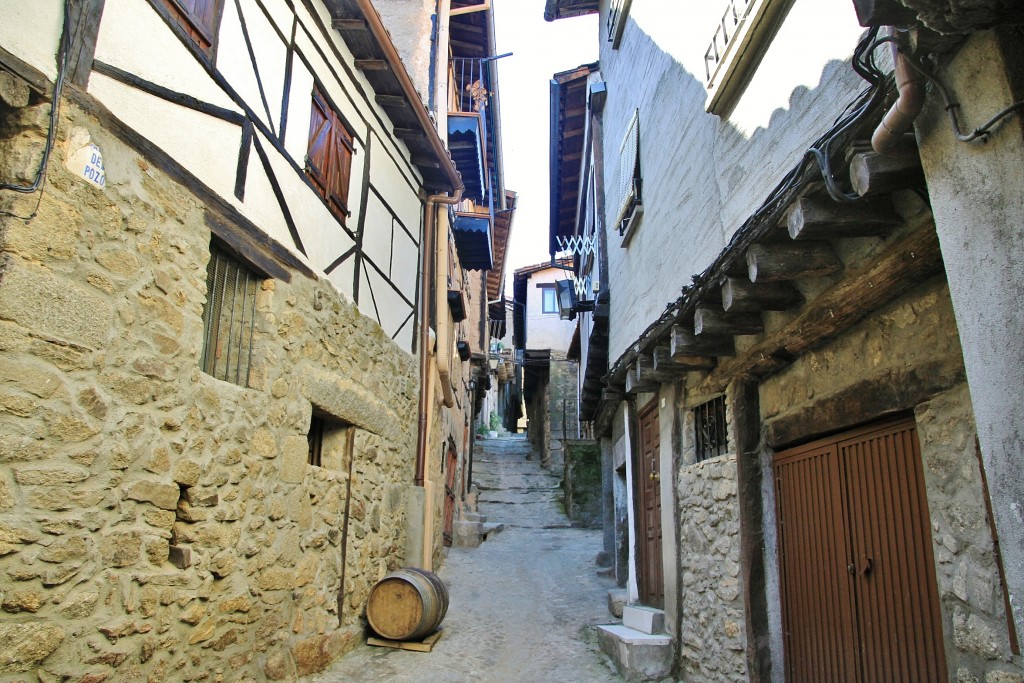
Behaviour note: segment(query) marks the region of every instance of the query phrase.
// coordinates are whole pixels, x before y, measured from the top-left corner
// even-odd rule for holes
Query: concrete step
[[[618,618],[622,618],[624,609],[628,600],[628,590],[616,588],[608,590],[608,608],[612,615]]]
[[[666,635],[644,633],[619,624],[597,626],[598,641],[602,650],[611,658],[623,679],[631,683],[661,679],[670,675],[672,666],[672,639]]]
[[[622,612],[622,622],[624,626],[648,634],[664,634],[664,610],[638,605],[626,605]]]

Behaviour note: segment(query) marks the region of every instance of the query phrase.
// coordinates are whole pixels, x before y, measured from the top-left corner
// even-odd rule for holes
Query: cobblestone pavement
[[[596,683],[622,681],[597,647],[590,625],[614,621],[607,609],[607,592],[615,582],[596,575],[595,556],[601,548],[601,531],[573,529],[557,503],[559,476],[541,469],[536,460],[526,461],[530,445],[521,437],[479,441],[473,477],[480,491],[479,510],[492,522],[504,523],[505,528],[477,548],[453,548],[439,574],[450,590],[450,607],[442,626],[444,634],[431,653],[417,653],[363,645],[320,674],[306,679],[307,683],[336,683],[351,681],[473,683]]]

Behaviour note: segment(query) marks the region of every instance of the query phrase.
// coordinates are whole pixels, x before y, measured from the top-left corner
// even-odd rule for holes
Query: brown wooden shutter
[[[321,196],[325,199],[330,209],[343,223],[348,214],[348,194],[351,171],[351,160],[354,147],[352,136],[336,113],[330,107],[318,89],[314,89],[307,157],[307,172]]]

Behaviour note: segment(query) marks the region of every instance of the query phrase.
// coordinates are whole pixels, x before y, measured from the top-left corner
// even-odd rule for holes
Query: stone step
[[[602,650],[611,658],[623,679],[632,683],[643,681],[659,680],[670,675],[672,666],[672,639],[666,635],[654,635],[641,632],[619,624],[597,626],[598,641]]]
[[[624,626],[648,634],[664,634],[664,610],[636,605],[626,605],[622,612],[622,622]]]
[[[622,618],[624,609],[628,600],[628,590],[616,588],[608,590],[608,608],[612,615],[618,618]]]

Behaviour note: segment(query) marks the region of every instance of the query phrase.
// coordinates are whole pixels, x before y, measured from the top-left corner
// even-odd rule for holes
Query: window
[[[341,470],[350,464],[354,435],[354,428],[349,424],[336,419],[317,408],[313,408],[309,430],[307,434],[308,452],[307,463],[312,466],[337,470]]]
[[[621,41],[632,0],[612,0],[610,5],[606,23],[607,33],[607,40],[612,43],[612,49],[618,49]]]
[[[728,452],[728,442],[725,403],[725,397],[721,396],[698,406],[694,409],[695,439],[695,453],[697,462],[722,455]]]
[[[542,314],[556,314],[559,312],[555,286],[553,285],[539,285],[542,296]]]
[[[248,387],[257,294],[261,277],[214,242],[210,247],[211,255],[207,271],[207,299],[203,310],[204,342],[201,367],[204,372],[218,379]]]
[[[639,110],[637,109],[630,121],[620,147],[619,157],[620,163],[618,188],[619,208],[614,224],[622,237],[622,246],[627,246],[628,242],[639,223],[643,211],[641,194],[642,184],[640,166],[640,149]]]
[[[209,56],[212,54],[216,40],[218,27],[224,0],[156,0],[159,6],[165,10],[168,17],[178,25],[198,48]]]
[[[706,111],[723,116],[728,115],[760,62],[771,41],[792,5],[794,0],[726,0],[724,13],[716,28],[705,54],[707,96]]]
[[[313,90],[306,168],[306,172],[313,184],[332,212],[344,223],[348,214],[348,195],[351,172],[351,162],[354,149],[352,134],[318,88]]]

